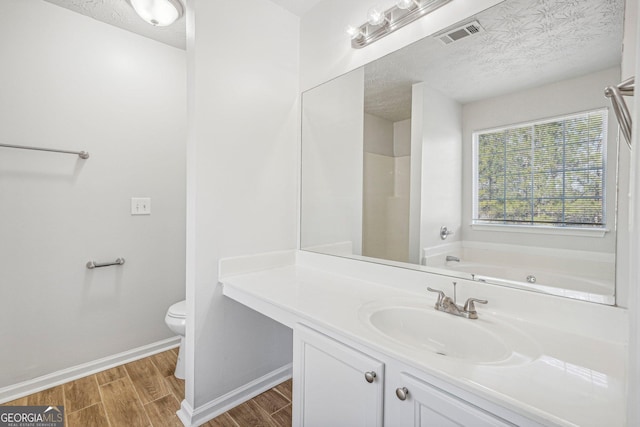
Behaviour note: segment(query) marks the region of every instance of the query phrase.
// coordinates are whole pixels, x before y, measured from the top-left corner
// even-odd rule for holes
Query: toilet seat
[[[170,317],[178,319],[182,319],[186,318],[186,301],[181,301],[179,302],[174,304],[170,306],[167,312],[167,317]]]

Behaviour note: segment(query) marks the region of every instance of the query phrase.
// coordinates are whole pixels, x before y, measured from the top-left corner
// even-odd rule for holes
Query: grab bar
[[[88,261],[86,265],[87,269],[91,269],[105,267],[117,265],[122,265],[126,262],[124,258],[117,258],[114,262],[108,263],[98,263],[94,261]]]
[[[27,146],[23,146],[7,144],[0,144],[0,147],[12,148],[30,150],[42,151],[69,154],[73,154],[77,155],[82,159],[89,159],[89,153],[85,151],[74,151],[54,149]]]
[[[632,118],[623,96],[633,96],[635,87],[635,78],[632,77],[615,86],[607,87],[604,92],[605,96],[611,98],[612,105],[621,129],[623,135],[630,149],[631,147]]]

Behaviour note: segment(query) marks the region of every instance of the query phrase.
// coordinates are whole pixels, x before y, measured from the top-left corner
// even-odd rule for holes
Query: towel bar
[[[122,265],[126,262],[124,258],[117,258],[114,262],[106,263],[98,263],[94,261],[91,261],[87,262],[86,266],[89,270],[90,269],[105,267],[118,265]]]

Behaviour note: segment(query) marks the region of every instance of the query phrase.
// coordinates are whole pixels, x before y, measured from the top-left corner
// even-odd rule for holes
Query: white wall
[[[411,103],[412,119],[410,125],[410,149],[411,155],[409,163],[409,179],[410,183],[409,196],[409,262],[415,264],[420,264],[422,255],[421,237],[422,200],[422,182],[423,170],[422,166],[423,156],[424,115],[422,112],[424,108],[425,86],[424,82],[412,84],[412,94]]]
[[[609,114],[609,128],[607,145],[606,198],[607,227],[611,231],[602,237],[556,235],[475,230],[471,228],[472,208],[472,194],[473,146],[472,135],[474,131],[518,123],[529,122],[537,120],[610,106],[610,102],[603,94],[603,88],[620,82],[620,68],[612,68],[585,76],[498,97],[466,104],[463,109],[463,205],[463,239],[467,240],[546,247],[614,253],[616,238],[615,227],[616,203],[617,124],[612,109]],[[628,193],[626,182],[621,180],[620,195]],[[626,198],[622,197],[619,201],[619,208],[627,210]],[[617,224],[622,233],[627,228],[622,224]],[[623,170],[628,170],[627,166]]]
[[[341,77],[304,94],[302,101],[302,137],[305,143],[302,149],[302,184],[305,190],[301,198],[302,221],[301,226],[301,247],[309,247],[351,241],[353,254],[362,254],[363,158],[364,118],[364,74],[361,68]]]
[[[296,248],[296,200],[298,105],[298,45],[299,19],[267,0],[215,2],[208,0],[189,0],[187,54],[189,62],[189,138],[187,151],[187,306],[189,311],[187,335],[187,359],[186,416],[195,415],[207,404],[292,361],[291,331],[254,311],[225,298],[217,282],[219,258]]]
[[[628,155],[632,158],[630,186],[629,232],[624,240],[625,250],[629,256],[627,260],[632,262],[626,264],[629,268],[622,271],[616,280],[628,282],[629,320],[630,324],[628,389],[627,406],[627,425],[632,426],[640,424],[640,407],[637,403],[640,396],[640,291],[637,287],[640,283],[640,266],[637,261],[640,257],[640,201],[640,176],[638,168],[640,164],[640,150],[632,150]],[[640,55],[637,55],[636,49],[640,44],[640,32],[637,27],[640,22],[640,10],[637,0],[627,0],[625,20],[625,47],[622,64],[623,77],[640,74]],[[640,96],[636,96],[627,99],[627,104],[633,108],[633,114],[632,147],[638,147],[640,131]]]
[[[421,85],[423,91],[422,104],[419,111],[412,112],[413,118],[421,114],[423,123],[422,134],[422,163],[420,248],[431,247],[460,240],[459,230],[461,221],[461,150],[462,106],[437,90],[426,85]],[[440,229],[444,225],[454,234],[447,237],[446,242],[440,238]]]
[[[397,225],[392,229],[388,230],[388,236],[387,240],[394,253],[399,254],[395,259],[401,260],[408,263],[410,259],[410,209],[411,175],[411,163],[412,159],[411,152],[411,118],[393,123],[394,135],[394,198],[392,202],[393,207],[392,211],[395,218],[392,223]]]
[[[393,155],[397,157],[410,156],[411,152],[411,119],[405,119],[407,120],[398,121],[393,123],[393,132],[394,144],[393,148],[394,152]]]
[[[394,182],[395,166],[394,157],[372,153],[364,152],[362,212],[362,255],[376,258],[389,259],[390,248],[387,239],[387,233],[390,223],[388,203],[394,194]]]
[[[0,3],[0,82],[0,143],[89,151],[91,157],[85,161],[70,155],[0,148],[0,310],[3,326],[0,330],[0,388],[172,337],[163,320],[169,305],[184,298],[186,87],[185,52],[133,34],[39,0],[5,0]],[[130,197],[152,197],[151,216],[130,216]],[[110,261],[124,256],[125,266],[88,270],[85,266],[88,260]]]
[[[365,113],[364,118],[364,172],[362,210],[362,255],[371,257],[403,262],[408,262],[409,236],[409,174],[410,120],[395,122]],[[405,153],[403,157],[397,157],[397,153]],[[305,194],[308,189],[305,184]]]
[[[370,257],[388,259],[389,247],[387,240],[387,233],[389,222],[387,203],[394,193],[395,176],[395,164],[393,155],[394,147],[394,129],[393,122],[365,112],[364,117],[363,189],[362,200],[362,255]],[[307,140],[303,132],[303,138],[306,147]]]
[[[616,302],[624,307],[629,307],[631,285],[630,272],[636,262],[631,253],[632,233],[628,232],[619,232],[617,236],[616,251]],[[621,66],[621,81],[635,75],[636,75],[637,38],[640,34],[638,30],[638,15],[640,11],[638,7],[638,0],[625,0],[625,13],[623,43],[623,52]],[[630,232],[632,217],[633,203],[631,199],[634,191],[631,174],[631,165],[632,153],[627,147],[620,149],[619,164],[620,162],[619,182],[623,185],[622,190],[618,192],[618,196],[628,208],[618,210],[618,222]],[[635,107],[634,98],[627,98],[626,103],[633,115],[633,111],[637,111]],[[626,143],[623,136],[619,132],[620,146],[625,147]]]
[[[393,193],[387,204],[388,218],[388,225],[386,230],[389,255],[388,259],[405,262],[409,262],[410,203],[411,151],[411,119],[406,119],[393,123]]]
[[[409,222],[410,218],[409,214],[410,204],[410,156],[393,157],[394,165],[394,189],[393,196],[388,202],[388,207],[389,225],[386,230],[387,236],[387,242],[391,256],[388,258],[396,261],[409,262]]]
[[[364,117],[364,151],[385,156],[392,157],[394,156],[394,123],[390,121],[365,112]]]

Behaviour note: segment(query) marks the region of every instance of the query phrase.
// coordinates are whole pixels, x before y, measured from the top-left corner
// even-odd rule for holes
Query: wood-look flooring
[[[66,427],[183,427],[176,414],[184,397],[184,381],[176,378],[173,373],[177,359],[177,348],[176,348],[55,387],[3,404],[11,406],[64,406],[65,410]],[[291,427],[291,406],[292,384],[289,380],[236,407],[205,424],[206,427]]]

